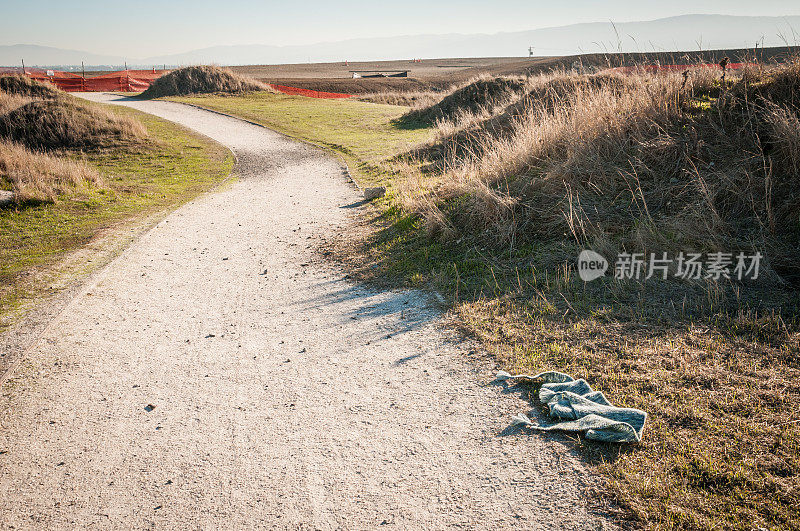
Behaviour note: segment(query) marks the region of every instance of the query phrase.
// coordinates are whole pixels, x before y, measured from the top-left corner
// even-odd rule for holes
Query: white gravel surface
[[[180,104],[123,100],[112,95],[94,94],[92,100],[121,103],[178,122],[229,146],[237,156],[240,179],[175,211],[102,270],[53,321],[3,387],[0,402],[0,526],[7,528],[101,527],[354,529],[503,528],[599,529],[610,525],[589,503],[583,488],[595,484],[568,447],[547,435],[521,433],[507,428],[510,417],[528,407],[516,390],[491,384],[493,367],[467,359],[471,345],[441,328],[439,313],[420,292],[375,292],[346,280],[343,272],[314,255],[315,242],[347,228],[350,205],[360,198],[338,163],[321,151],[244,122]]]

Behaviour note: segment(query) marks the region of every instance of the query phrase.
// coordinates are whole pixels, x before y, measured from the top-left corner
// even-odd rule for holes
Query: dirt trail
[[[175,211],[98,274],[53,322],[3,388],[0,400],[0,528],[87,526],[239,528],[264,527],[316,529],[495,527],[594,529],[609,525],[589,508],[579,485],[592,481],[565,446],[545,436],[521,434],[507,428],[509,417],[527,406],[514,390],[488,384],[494,368],[465,361],[470,345],[442,330],[438,313],[419,292],[375,292],[345,280],[342,272],[314,256],[314,242],[344,229],[357,194],[337,163],[320,151],[244,122],[178,104],[118,101],[188,126],[229,146],[238,156],[240,179]],[[115,96],[93,95],[95,100],[112,101]]]

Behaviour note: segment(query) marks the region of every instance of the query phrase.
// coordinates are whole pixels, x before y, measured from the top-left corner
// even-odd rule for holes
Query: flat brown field
[[[328,78],[352,78],[352,71],[377,71],[381,72],[402,71],[409,71],[409,77],[423,79],[445,77],[470,68],[484,68],[519,62],[524,58],[516,57],[495,57],[493,58],[469,58],[427,59],[417,62],[410,60],[402,60],[359,62],[311,63],[274,65],[258,65],[236,66],[229,67],[235,72],[261,79],[294,78],[311,78],[315,79]]]
[[[509,76],[532,74],[563,68],[568,69],[577,61],[585,66],[600,67],[640,64],[685,64],[703,62],[715,63],[727,56],[732,62],[747,61],[779,61],[798,51],[798,47],[778,47],[763,49],[737,49],[679,52],[660,52],[592,54],[544,57],[505,57],[426,59],[416,63],[411,59],[386,61],[318,63],[230,66],[231,70],[257,79],[264,82],[322,91],[358,94],[391,91],[404,92],[438,90],[447,90],[452,84],[460,83],[482,74]],[[353,71],[368,73],[408,71],[408,78],[352,78]]]
[[[426,59],[419,62],[407,60],[357,62],[314,63],[300,64],[231,66],[231,70],[257,79],[264,82],[322,91],[358,94],[387,91],[401,91],[444,90],[454,83],[471,78],[477,74],[491,69],[519,63],[523,61],[537,61],[538,58],[530,59],[515,57],[495,57],[493,58],[468,58]],[[408,71],[408,78],[368,78],[352,79],[353,71],[358,71],[364,74]]]

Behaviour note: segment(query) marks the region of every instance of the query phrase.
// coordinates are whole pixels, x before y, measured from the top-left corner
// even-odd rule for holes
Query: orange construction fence
[[[46,70],[35,68],[25,68],[24,75],[40,81],[48,82],[67,92],[141,92],[147,89],[154,80],[169,72],[169,70],[127,70],[107,73],[91,77],[85,77],[69,72]],[[334,99],[349,98],[353,96],[349,94],[326,92],[280,85],[268,84],[274,89],[284,94],[305,96],[315,98]],[[0,74],[7,73],[21,73],[19,68],[0,68]]]
[[[37,68],[25,68],[23,72],[16,68],[0,68],[0,74],[22,74],[36,80],[50,83],[62,90],[70,92],[116,91],[127,92],[140,92],[146,90],[154,80],[166,73],[169,70],[127,70],[107,73],[91,77],[84,77],[75,73],[52,70],[45,70]]]
[[[282,93],[289,95],[297,95],[315,98],[332,99],[340,99],[353,97],[349,94],[325,92],[308,89],[299,88],[273,84],[269,84],[270,87]]]

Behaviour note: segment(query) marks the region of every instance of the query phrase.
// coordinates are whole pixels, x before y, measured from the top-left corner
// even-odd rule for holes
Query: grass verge
[[[108,111],[122,117],[136,117],[146,128],[152,141],[136,146],[112,147],[83,154],[81,162],[97,169],[105,184],[104,188],[86,188],[54,202],[0,210],[0,330],[8,326],[19,309],[48,289],[46,271],[53,269],[65,255],[84,246],[109,229],[138,220],[178,205],[213,187],[228,176],[233,166],[233,156],[223,146],[170,122],[129,109],[114,107]]]

